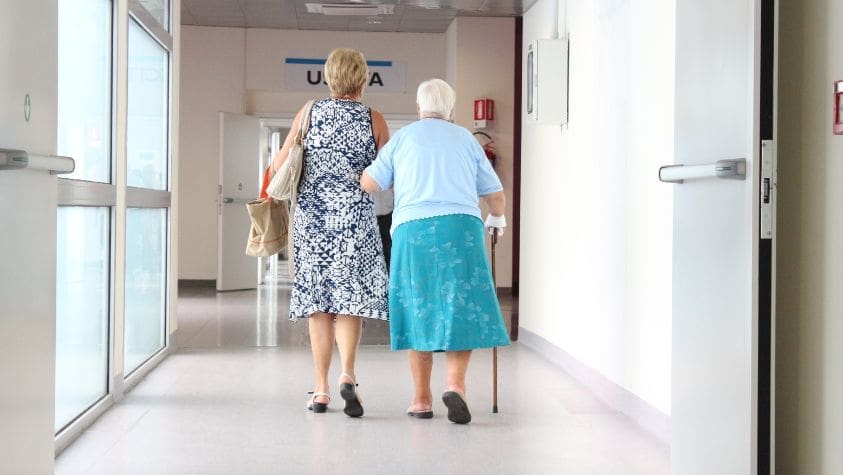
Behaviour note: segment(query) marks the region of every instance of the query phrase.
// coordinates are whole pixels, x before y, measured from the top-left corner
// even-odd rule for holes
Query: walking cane
[[[493,402],[492,413],[498,413],[498,386],[497,349],[496,345],[493,349]],[[495,248],[498,238],[497,228],[492,228],[491,243],[491,261],[493,284],[495,294],[497,299],[496,273],[495,258]]]

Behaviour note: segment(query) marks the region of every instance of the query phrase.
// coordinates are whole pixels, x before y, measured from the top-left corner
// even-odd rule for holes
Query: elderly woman
[[[411,416],[428,419],[433,416],[430,383],[433,352],[446,351],[447,371],[447,386],[442,398],[450,421],[461,424],[470,422],[471,416],[466,400],[465,378],[472,350],[509,344],[485,251],[484,227],[478,202],[482,198],[490,212],[485,225],[492,231],[503,232],[505,199],[501,183],[476,140],[468,130],[449,122],[456,97],[450,86],[442,80],[432,79],[422,83],[417,90],[417,103],[420,120],[399,130],[380,152],[374,163],[368,167],[361,178],[361,186],[369,193],[394,187],[395,205],[393,213],[389,300],[391,346],[393,350],[409,350],[409,361],[415,388],[413,400],[407,412]]]
[[[362,318],[388,319],[387,291],[388,279],[372,198],[359,188],[359,179],[364,169],[372,163],[378,150],[388,139],[388,128],[381,114],[360,102],[368,76],[367,64],[361,52],[349,49],[337,49],[330,54],[323,69],[331,97],[315,101],[310,114],[310,124],[304,139],[304,163],[293,220],[294,277],[289,310],[290,319],[307,318],[315,372],[315,385],[306,407],[316,413],[326,412],[330,399],[328,375],[335,340],[340,354],[342,372],[339,379],[340,393],[345,402],[344,413],[351,417],[363,416],[363,408],[356,387],[355,362],[361,335]],[[282,148],[273,160],[272,169],[277,170],[288,155],[300,122],[300,109]]]

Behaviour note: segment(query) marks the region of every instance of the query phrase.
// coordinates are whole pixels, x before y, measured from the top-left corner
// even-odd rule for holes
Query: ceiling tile
[[[375,17],[336,17],[307,13],[305,3],[330,3],[355,2],[355,0],[182,0],[182,24],[213,26],[240,26],[260,28],[270,28],[347,31],[445,32],[455,16],[519,16],[538,0],[363,0],[358,3],[395,4],[394,14]]]
[[[245,17],[241,16],[226,16],[222,17],[214,16],[202,16],[194,15],[196,20],[197,25],[209,26],[232,27],[246,27]]]
[[[187,3],[189,9],[195,18],[204,17],[219,17],[242,16],[243,12],[237,0],[181,0]]]
[[[310,30],[346,31],[348,31],[349,19],[346,17],[331,17],[320,15],[314,15],[315,18],[303,18],[299,17],[298,23],[299,25],[299,29]]]
[[[196,23],[194,18],[192,14],[185,3],[181,3],[181,13],[180,11],[181,18],[181,24],[186,25],[195,25]]]
[[[281,29],[290,30],[294,30],[298,28],[298,21],[295,15],[275,16],[271,16],[247,15],[246,20],[246,28],[252,28]]]

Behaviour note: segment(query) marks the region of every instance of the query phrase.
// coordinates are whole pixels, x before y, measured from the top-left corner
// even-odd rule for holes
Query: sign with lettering
[[[329,91],[324,76],[324,65],[327,59],[301,58],[285,58],[285,81],[286,89],[292,91]],[[367,61],[369,72],[369,77],[364,93],[403,93],[406,89],[406,64],[390,61]]]

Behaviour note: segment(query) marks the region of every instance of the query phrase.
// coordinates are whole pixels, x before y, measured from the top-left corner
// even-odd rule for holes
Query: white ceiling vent
[[[321,4],[317,3],[305,3],[308,13],[316,13],[326,15],[349,16],[366,16],[389,15],[393,14],[394,5],[375,4],[353,3]]]

